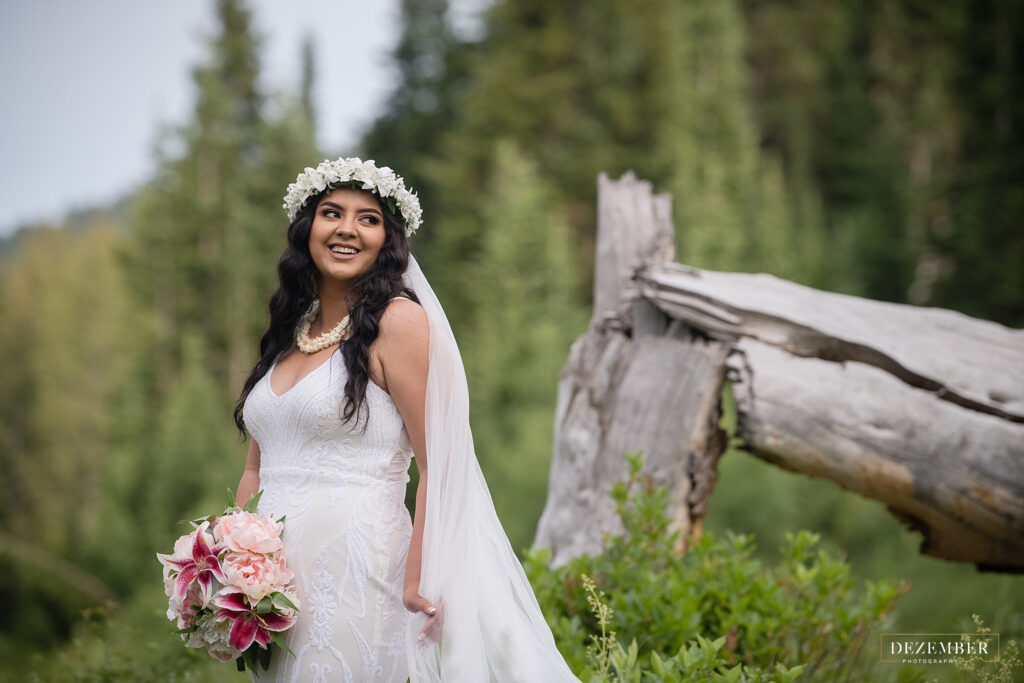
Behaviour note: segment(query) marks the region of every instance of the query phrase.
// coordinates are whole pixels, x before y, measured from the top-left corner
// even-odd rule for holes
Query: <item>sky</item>
[[[107,206],[145,182],[155,168],[154,150],[160,130],[187,122],[195,99],[191,70],[207,55],[206,44],[215,29],[215,0],[177,0],[173,2],[50,0],[0,0],[0,237],[29,222],[60,220],[69,209]],[[295,91],[299,80],[301,41],[308,33],[314,40],[317,75],[315,96],[320,147],[332,155],[345,153],[381,109],[396,80],[390,57],[399,36],[398,0],[288,0],[249,0],[256,30],[264,42],[260,60],[265,91]],[[469,33],[480,0],[466,0],[453,6],[453,21]]]

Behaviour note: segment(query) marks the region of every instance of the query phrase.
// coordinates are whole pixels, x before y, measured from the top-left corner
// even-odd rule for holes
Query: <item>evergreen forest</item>
[[[169,620],[156,552],[168,552],[186,520],[217,511],[241,474],[246,452],[231,419],[234,404],[255,360],[287,226],[280,199],[297,172],[326,158],[354,154],[395,168],[420,195],[425,221],[411,243],[452,324],[468,372],[475,448],[505,530],[525,565],[563,653],[583,680],[1012,680],[1010,671],[879,664],[878,634],[975,631],[978,617],[1008,644],[1024,640],[1024,579],[920,556],[920,536],[902,526],[880,506],[825,482],[790,474],[732,449],[723,457],[702,540],[689,559],[666,559],[659,509],[665,494],[644,486],[635,469],[616,495],[634,539],[611,542],[607,553],[555,571],[545,567],[543,550],[530,548],[546,496],[558,378],[572,343],[590,321],[597,173],[615,178],[630,170],[672,195],[678,262],[706,269],[768,273],[817,288],[887,301],[946,308],[1020,329],[1024,320],[1024,3],[1007,0],[494,0],[483,10],[479,34],[465,35],[452,27],[447,0],[401,0],[393,93],[352,149],[321,149],[316,132],[328,113],[314,107],[316,45],[307,42],[293,89],[272,93],[261,86],[262,45],[245,0],[212,0],[218,27],[193,71],[195,105],[187,121],[154,139],[157,172],[115,204],[73,211],[59,224],[26,225],[0,244],[0,595],[9,608],[0,622],[0,679],[16,681],[243,681],[247,676],[181,644]],[[727,597],[753,584],[764,594],[740,605]]]

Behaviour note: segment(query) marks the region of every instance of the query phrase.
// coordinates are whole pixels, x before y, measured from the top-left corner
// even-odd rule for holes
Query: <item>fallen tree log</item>
[[[534,545],[552,547],[554,565],[580,553],[600,550],[602,533],[619,533],[607,490],[625,471],[623,452],[641,450],[648,454],[644,472],[672,491],[671,511],[674,527],[686,535],[698,532],[726,440],[717,428],[721,383],[730,378],[737,403],[737,433],[749,453],[788,470],[834,481],[847,489],[881,502],[900,519],[923,534],[922,553],[951,560],[974,563],[985,570],[1024,571],[1024,332],[942,309],[881,302],[813,289],[768,275],[706,271],[674,263],[669,197],[652,197],[649,185],[628,174],[617,182],[599,177],[599,212],[594,314],[589,330],[574,344],[560,380],[549,496]]]

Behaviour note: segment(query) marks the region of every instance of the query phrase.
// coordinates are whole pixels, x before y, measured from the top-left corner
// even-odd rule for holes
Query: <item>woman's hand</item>
[[[406,609],[412,612],[423,612],[428,615],[427,621],[416,638],[422,647],[428,640],[439,644],[443,628],[443,600],[439,600],[437,607],[421,596],[414,590],[406,590],[403,596],[403,603]]]

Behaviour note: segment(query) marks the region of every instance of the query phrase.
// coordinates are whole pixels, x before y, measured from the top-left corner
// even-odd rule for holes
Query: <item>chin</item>
[[[325,270],[321,270],[321,276],[332,280],[353,282],[362,277],[369,272],[369,268],[344,268],[342,269],[335,267]]]

